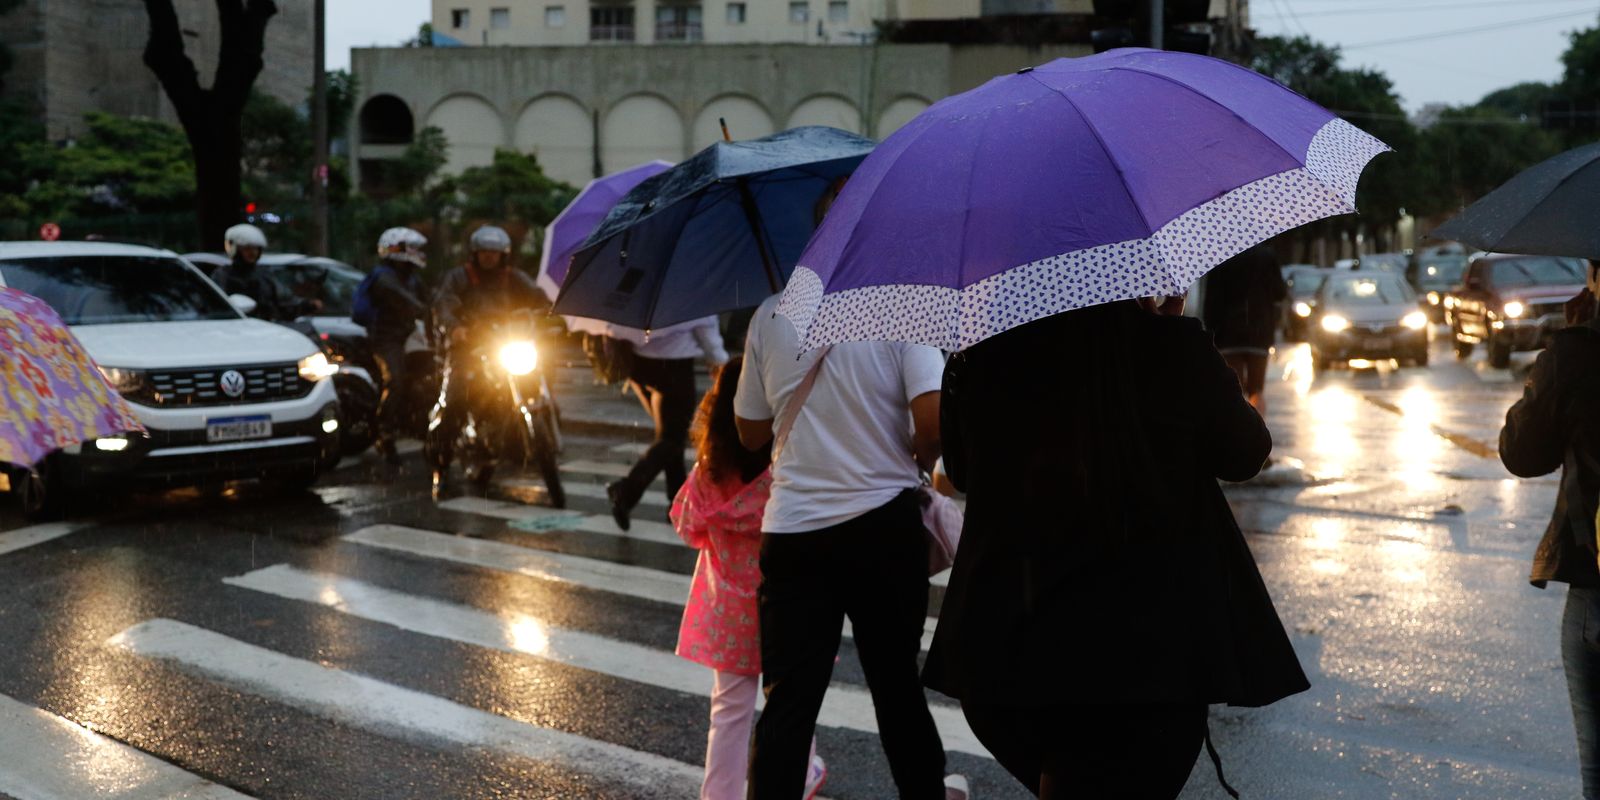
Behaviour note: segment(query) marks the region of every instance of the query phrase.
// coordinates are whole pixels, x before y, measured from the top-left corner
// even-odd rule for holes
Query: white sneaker
[[[968,782],[964,775],[953,774],[945,777],[944,784],[946,791],[946,800],[972,800]]]
[[[813,756],[807,774],[807,778],[803,795],[803,800],[813,800],[826,780],[828,774],[825,762],[820,756]]]

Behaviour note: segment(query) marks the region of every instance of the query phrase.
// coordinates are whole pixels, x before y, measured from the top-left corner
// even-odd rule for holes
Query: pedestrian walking
[[[1562,470],[1561,483],[1552,518],[1534,555],[1530,583],[1543,589],[1552,581],[1569,584],[1561,626],[1561,649],[1576,733],[1583,790],[1585,800],[1600,800],[1600,634],[1595,621],[1600,620],[1600,551],[1597,547],[1597,510],[1600,506],[1600,381],[1600,319],[1592,317],[1557,332],[1535,362],[1521,399],[1509,410],[1499,443],[1500,458],[1510,472],[1526,479]],[[1588,293],[1600,295],[1600,262],[1590,260],[1585,271]]]
[[[728,357],[715,316],[709,316],[647,334],[642,331],[621,331],[635,341],[629,384],[651,415],[654,427],[654,440],[624,478],[607,486],[614,521],[624,532],[630,528],[631,513],[657,476],[665,473],[667,499],[673,500],[684,483],[687,470],[683,457],[696,405],[695,359],[703,356],[712,367],[726,364]]]
[[[1266,373],[1281,314],[1281,304],[1287,296],[1287,289],[1276,257],[1268,246],[1263,244],[1250,248],[1220,264],[1207,276],[1202,315],[1207,328],[1212,334],[1216,348],[1235,372],[1245,396],[1263,417],[1266,412],[1265,387]]]
[[[946,787],[944,750],[917,676],[917,661],[928,604],[928,537],[919,509],[920,469],[931,468],[939,455],[938,390],[944,357],[933,347],[900,343],[860,342],[838,345],[825,354],[801,353],[798,335],[786,317],[776,315],[776,295],[760,305],[750,326],[735,405],[741,439],[752,450],[770,445],[778,435],[771,493],[763,515],[760,554],[759,626],[766,707],[756,726],[749,796],[755,800],[797,798],[819,709],[829,684],[845,618],[849,617],[880,725],[882,742],[901,798],[966,797],[964,780],[955,775]]]
[[[407,415],[406,398],[410,396],[405,354],[406,344],[428,312],[425,292],[418,272],[427,265],[424,250],[427,240],[421,233],[407,227],[395,227],[382,232],[377,244],[379,262],[354,293],[352,319],[367,328],[369,340],[381,374],[382,388],[379,410],[379,437],[375,445],[388,463],[399,464],[397,441],[402,436]]]
[[[760,581],[759,556],[762,516],[772,486],[769,449],[750,451],[740,445],[733,406],[743,360],[735,357],[718,370],[714,385],[702,401],[697,416],[697,461],[671,507],[671,519],[681,538],[699,554],[679,634],[676,654],[715,670],[701,800],[733,800],[744,797],[751,735],[761,672],[757,596]],[[823,760],[815,755],[815,739],[805,777],[803,798],[811,800],[828,775]]]
[[[1172,304],[1123,300],[1041,318],[979,342],[952,358],[944,374],[941,408],[945,467],[953,484],[967,495],[965,526],[923,677],[928,686],[959,700],[975,734],[1009,772],[1040,798],[1125,797],[1153,800],[1178,796],[1207,737],[1207,703],[1261,706],[1309,687],[1217,480],[1245,481],[1259,471],[1272,445],[1264,422],[1240,394],[1237,380],[1197,321],[1171,314]]]

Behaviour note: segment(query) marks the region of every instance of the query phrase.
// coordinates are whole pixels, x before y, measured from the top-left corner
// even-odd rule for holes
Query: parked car
[[[254,302],[242,296],[225,297],[208,279],[174,253],[140,246],[100,243],[0,242],[0,284],[38,296],[56,310],[148,429],[148,435],[100,439],[51,454],[35,470],[41,480],[25,482],[35,488],[25,502],[31,514],[45,516],[62,511],[71,498],[95,490],[139,484],[196,484],[248,478],[266,479],[290,490],[309,485],[338,447],[338,411],[328,358],[306,337],[285,327],[245,317]]]
[[[1463,280],[1468,260],[1466,254],[1446,253],[1419,254],[1408,276],[1410,283],[1427,302],[1426,310],[1431,320],[1437,322],[1446,322],[1446,299],[1457,292]]]
[[[1470,261],[1461,289],[1456,292],[1451,315],[1454,346],[1458,358],[1469,358],[1478,344],[1486,345],[1489,365],[1498,368],[1509,367],[1512,352],[1542,349],[1551,335],[1566,325],[1564,304],[1585,287],[1585,261],[1577,258],[1499,254],[1484,254]]]
[[[1316,313],[1309,337],[1315,366],[1321,370],[1353,359],[1398,359],[1425,367],[1429,362],[1428,322],[1415,293],[1398,273],[1338,272],[1329,276],[1318,291]]]
[[[1284,338],[1288,341],[1304,341],[1306,337],[1308,320],[1315,315],[1318,291],[1332,271],[1309,265],[1294,265],[1293,270],[1285,270],[1285,280],[1288,296],[1283,315]]]

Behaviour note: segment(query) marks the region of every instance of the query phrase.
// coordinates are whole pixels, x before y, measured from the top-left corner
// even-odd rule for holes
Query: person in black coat
[[[1596,540],[1597,513],[1600,509],[1600,320],[1591,318],[1559,331],[1534,364],[1521,399],[1509,410],[1499,441],[1500,458],[1511,474],[1532,478],[1562,469],[1561,485],[1552,518],[1534,556],[1530,581],[1541,589],[1551,581],[1569,584],[1562,623],[1561,648],[1576,731],[1584,797],[1589,800],[1600,798],[1600,631],[1600,549]],[[1590,261],[1587,278],[1590,291],[1600,295],[1600,268]]]
[[[1218,266],[1207,275],[1202,315],[1207,329],[1212,332],[1215,346],[1238,376],[1239,383],[1253,406],[1264,415],[1266,408],[1264,392],[1267,368],[1281,317],[1280,304],[1287,298],[1287,289],[1278,260],[1268,245],[1259,245],[1242,252]]]
[[[1197,320],[1154,313],[1154,306],[1127,301],[1059,314],[1007,331],[953,356],[946,369],[942,397],[942,431],[947,475],[968,497],[964,529],[924,674],[925,685],[959,700],[975,734],[1009,771],[1040,797],[1175,797],[1184,785],[1206,734],[1207,703],[1262,706],[1309,687],[1217,480],[1245,481],[1259,472],[1272,446],[1269,433]]]

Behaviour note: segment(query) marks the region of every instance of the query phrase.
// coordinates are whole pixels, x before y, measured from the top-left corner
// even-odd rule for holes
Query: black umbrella
[[[1600,259],[1600,142],[1571,150],[1526,169],[1458,214],[1430,234],[1433,238],[1458,241],[1491,252],[1567,256]]]

